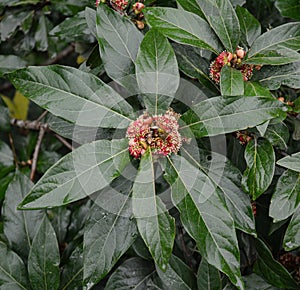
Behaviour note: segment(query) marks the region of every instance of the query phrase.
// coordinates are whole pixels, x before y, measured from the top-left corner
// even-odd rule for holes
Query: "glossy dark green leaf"
[[[262,193],[264,193],[269,186],[271,184],[275,169],[275,155],[273,147],[267,139],[259,138],[261,139],[254,139],[249,142],[246,147],[244,156],[247,164],[247,168],[244,172],[242,181],[244,189],[249,193],[253,200],[257,199]]]
[[[281,85],[285,85],[292,88],[300,88],[300,62],[296,62],[281,66],[265,66],[259,71],[255,73],[254,79],[258,81],[262,85],[270,90],[274,90],[279,89]]]
[[[132,107],[119,95],[111,88],[94,75],[86,73],[74,68],[56,65],[55,66],[39,67],[30,67],[10,74],[9,78],[16,88],[24,95],[39,105],[54,114],[80,126],[120,128],[126,128],[130,122],[128,115],[132,114]]]
[[[174,219],[170,216],[166,207],[158,195],[156,195],[155,182],[155,175],[152,152],[148,152],[142,156],[142,157],[138,172],[132,189],[132,201],[133,213],[136,219],[139,232],[148,248],[157,265],[164,271],[166,270],[168,262],[172,252],[175,235],[175,224]]]
[[[105,187],[120,174],[129,162],[128,143],[127,139],[110,141],[102,140],[83,145],[72,152],[66,155],[50,168],[36,184],[19,206],[25,209],[51,207],[64,205],[86,197],[91,194]]]
[[[81,246],[79,246],[75,248],[75,249],[72,253],[68,259],[67,263],[63,266],[61,274],[61,279],[60,288],[58,289],[65,290],[82,290],[83,270],[83,250]]]
[[[225,156],[211,152],[206,152],[206,154],[201,153],[194,153],[188,148],[181,148],[181,155],[192,162],[196,166],[211,179],[220,190],[225,200],[226,205],[234,221],[236,227],[242,231],[255,236],[256,234],[253,214],[249,196],[241,190],[241,173]]]
[[[0,288],[4,290],[7,289],[20,290],[20,289],[24,290],[31,289],[28,287],[29,283],[27,276],[27,272],[24,264],[21,258],[15,253],[9,249],[4,243],[0,241],[0,257],[1,255],[0,264]]]
[[[268,97],[254,96],[249,97],[239,96],[234,97],[230,96],[221,96],[208,99],[197,104],[184,114],[183,114],[181,118],[185,123],[180,129],[190,128],[196,137],[212,136],[244,129],[258,125],[273,118],[287,115],[283,110],[283,104],[276,100]]]
[[[12,180],[14,176],[14,171],[8,173],[7,172],[4,176],[0,177],[0,202],[3,201],[4,197],[5,197],[5,193],[7,189],[8,186]]]
[[[246,9],[242,7],[238,6],[236,9],[237,17],[238,17],[241,29],[241,40],[246,44],[250,46],[251,46],[255,39],[260,36],[261,32],[261,27],[259,21]]]
[[[94,42],[95,40],[94,36],[91,32],[87,24],[86,17],[85,18],[86,12],[82,11],[77,14],[71,17],[66,19],[58,25],[53,28],[49,33],[51,36],[55,36],[62,40],[71,42],[72,41],[90,42]],[[86,11],[91,9],[87,7]]]
[[[40,223],[43,213],[39,211],[31,211],[25,212],[17,209],[18,204],[20,203],[27,193],[32,188],[33,184],[28,177],[17,171],[12,181],[7,188],[5,200],[3,208],[4,228],[4,233],[8,240],[12,249],[19,255],[26,260],[32,243],[32,240],[36,232],[37,227]]]
[[[58,289],[59,285],[60,277],[59,269],[60,257],[58,245],[56,235],[54,230],[51,224],[46,215],[45,215],[35,236],[33,240],[28,259],[28,268],[29,278],[33,289],[39,289],[42,285],[43,289]]]
[[[138,257],[134,257],[127,260],[120,266],[118,267],[110,277],[106,285],[105,290],[111,290],[122,289],[127,290],[131,289],[138,290],[151,289],[147,288],[147,284],[151,281],[151,279],[155,272],[155,269],[152,264]]]
[[[254,266],[254,272],[258,275],[262,277],[269,283],[274,286],[281,288],[295,289],[299,289],[298,285],[287,270],[278,262],[274,259],[271,252],[268,248],[259,238],[256,242],[256,247],[258,255],[258,258]]]
[[[300,13],[299,15],[300,7],[300,2],[297,0],[276,0],[275,3],[276,6],[280,12],[282,16],[283,16],[296,19],[296,20],[300,20]]]
[[[88,7],[87,6],[85,10],[85,14],[86,24],[87,24],[90,31],[93,36],[96,37],[97,33],[96,28],[96,12],[95,10]]]
[[[262,278],[254,273],[251,274],[246,276],[243,276],[243,277],[245,284],[247,290],[280,290],[280,289],[271,285],[266,281]]]
[[[60,159],[61,156],[62,155],[54,151],[41,150],[43,151],[40,151],[37,166],[37,171],[40,173],[45,173],[49,168],[50,167]]]
[[[268,89],[260,85],[261,84],[257,82],[247,81],[248,82],[244,82],[244,95],[247,96],[265,96],[272,97],[272,95]]]
[[[241,6],[245,4],[246,2],[246,0],[230,0],[231,4],[232,2],[233,7],[237,8],[236,7],[237,5]]]
[[[4,141],[0,140],[0,177],[2,177],[14,169],[14,159],[12,150],[10,148]]]
[[[0,130],[5,132],[10,131],[11,128],[10,123],[10,119],[9,112],[8,108],[2,105],[0,100]],[[0,61],[1,64],[1,59]],[[1,55],[0,57],[1,58]]]
[[[85,225],[83,254],[84,256],[84,284],[89,286],[93,285],[106,276],[122,255],[124,254],[134,241],[137,234],[137,230],[135,222],[132,218],[132,213],[130,193],[133,183],[128,181],[116,187],[107,188],[100,192],[98,197],[90,210],[90,213]]]
[[[173,51],[172,47],[167,39],[155,29],[151,29],[145,36],[142,42],[135,62],[136,68],[136,76],[140,92],[148,95],[143,97],[147,110],[151,113],[156,115],[159,109],[164,111],[167,110],[174,97],[179,85],[179,74],[177,62],[174,51]]]
[[[269,215],[273,218],[275,222],[279,221],[284,220],[294,213],[298,207],[300,203],[300,173],[288,169],[281,175],[277,183],[277,185],[272,197],[269,211]]]
[[[166,169],[165,178],[171,186],[173,202],[180,212],[180,218],[187,232],[196,242],[201,255],[212,265],[226,274],[238,289],[244,289],[243,284],[239,270],[239,251],[235,232],[234,223],[221,196],[223,195],[210,178],[195,167],[182,157],[178,156],[172,156],[167,165]]]
[[[107,5],[98,5],[96,21],[97,33],[97,37],[100,47],[100,52],[106,72],[112,79],[133,91],[136,84],[134,62],[141,42],[143,38],[143,34],[138,29],[133,22],[126,17],[124,17],[119,13],[107,7]]]
[[[198,15],[202,18],[205,19],[204,15],[197,2],[197,0],[176,0],[177,4],[185,10],[193,13]]]
[[[159,32],[163,34],[167,37],[179,43],[191,45],[206,49],[216,53],[220,52],[222,48],[214,32],[207,23],[207,22],[200,17],[192,13],[182,10],[171,8],[167,8],[157,7],[155,8],[148,8],[143,10],[143,11],[150,26],[159,30]]]
[[[280,123],[268,125],[264,137],[269,140],[269,141],[272,145],[273,146],[277,147],[282,150],[287,150],[288,146],[287,144],[289,140],[290,136],[289,130],[285,123],[282,122]]]
[[[221,71],[220,82],[221,95],[234,96],[239,96],[244,94],[244,82],[242,74],[240,71],[230,67],[226,66],[224,66]]]
[[[5,73],[7,73],[16,69],[25,67],[26,65],[26,61],[25,61],[21,58],[19,56],[13,55],[0,55],[0,76],[1,76]]]
[[[42,14],[39,18],[39,19],[36,31],[35,32],[35,37],[34,35],[36,49],[39,51],[47,51],[48,47],[48,33],[47,22],[47,18]]]
[[[293,23],[287,23],[272,29],[266,32],[259,37],[254,41],[252,46],[247,55],[246,63],[259,64],[282,65],[300,60],[300,54],[295,51],[300,50],[300,22],[295,22]]]
[[[291,219],[285,234],[283,242],[284,247],[286,251],[288,251],[296,249],[300,246],[300,206],[298,206],[298,207]]]
[[[206,289],[209,290],[221,290],[222,288],[222,283],[220,273],[216,268],[207,263],[207,262],[203,257],[202,259],[199,266],[197,274],[197,280],[198,290]]]
[[[165,272],[161,271],[158,267],[156,267],[159,277],[168,288],[168,289],[189,290],[195,289],[196,287],[196,280],[194,275],[190,268],[180,259],[172,254],[169,263]]]
[[[287,156],[277,161],[276,163],[281,166],[295,171],[300,172],[300,152],[296,153],[291,155],[292,156]]]

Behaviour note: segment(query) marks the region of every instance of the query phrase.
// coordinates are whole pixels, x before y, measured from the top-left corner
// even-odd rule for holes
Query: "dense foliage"
[[[299,0],[179,0],[175,1],[73,0],[3,0],[0,4],[0,210],[0,289],[202,289],[300,289],[300,95],[300,43]]]

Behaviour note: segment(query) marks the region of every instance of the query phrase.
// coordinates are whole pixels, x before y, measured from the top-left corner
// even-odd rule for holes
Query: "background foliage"
[[[299,52],[300,44],[299,1],[187,0],[170,1],[164,0],[144,1],[145,29],[138,29],[137,16],[125,16],[103,4],[96,10],[94,1],[86,0],[37,0],[9,1],[0,2],[0,200],[0,289],[13,289],[287,289],[298,289],[300,278],[300,214],[300,96]],[[150,151],[139,160],[131,158],[128,152],[128,140],[124,139],[127,126],[145,109],[151,113],[163,112],[170,107],[181,114],[182,135],[193,138],[193,142],[182,147],[180,153],[155,162]],[[210,64],[224,49],[233,53],[240,44],[248,52],[242,62],[253,66],[253,77],[246,83],[240,70],[225,66],[220,73],[220,83],[215,83],[209,76]],[[217,147],[221,137],[227,151]],[[130,96],[124,99],[124,90],[129,90]],[[149,210],[156,215],[144,216]]]

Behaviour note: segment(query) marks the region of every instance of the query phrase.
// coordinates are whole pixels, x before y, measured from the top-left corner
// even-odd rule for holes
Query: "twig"
[[[7,134],[9,135],[9,139],[13,154],[15,165],[17,169],[18,167],[18,160],[15,148],[13,139],[11,133]]]
[[[48,111],[44,111],[36,120],[38,122],[39,122],[47,115]]]
[[[59,135],[55,133],[54,132],[54,136],[66,147],[70,150],[72,150],[70,151],[74,150],[73,146],[68,142],[67,141],[66,139]]]
[[[32,121],[27,121],[15,119],[11,119],[10,123],[12,124],[10,125],[17,127],[21,129],[30,130],[34,130],[39,131],[41,127],[45,125],[45,124],[36,120]],[[48,125],[46,129],[48,132],[49,130]]]
[[[35,148],[32,161],[32,164],[30,176],[31,181],[35,180],[34,179],[35,174],[37,165],[38,157],[41,145],[43,138],[44,135],[48,128],[48,125],[46,124],[44,124],[40,126],[38,138]]]

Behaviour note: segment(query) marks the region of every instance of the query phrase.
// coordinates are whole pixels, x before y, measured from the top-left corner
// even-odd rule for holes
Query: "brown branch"
[[[74,150],[73,146],[64,138],[61,136],[55,133],[54,132],[54,136],[66,147],[70,150],[72,150],[70,151]]]
[[[39,153],[41,145],[44,135],[48,128],[48,125],[46,124],[44,124],[40,126],[38,138],[35,148],[32,161],[31,173],[30,174],[30,178],[33,182],[35,174],[36,170]]]

